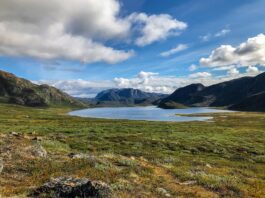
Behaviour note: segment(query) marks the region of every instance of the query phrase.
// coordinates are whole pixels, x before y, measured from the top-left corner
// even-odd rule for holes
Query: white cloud
[[[228,76],[238,76],[240,73],[238,69],[234,68],[230,68],[227,72]]]
[[[189,69],[188,67],[189,71],[193,71],[197,70],[198,66],[194,64],[190,65]]]
[[[137,25],[137,30],[140,31],[140,37],[136,39],[135,44],[139,46],[145,46],[154,42],[165,39],[170,36],[174,35],[178,35],[180,30],[183,30],[187,28],[187,24],[183,22],[177,20],[173,18],[169,14],[151,15],[149,16],[144,13],[132,13],[128,18],[128,20]]]
[[[207,35],[200,36],[200,39],[204,42],[205,42],[209,41],[212,37],[212,35],[210,34],[205,34]]]
[[[180,44],[178,45],[174,48],[167,51],[161,53],[160,55],[163,57],[167,57],[179,52],[182,51],[186,50],[188,47],[188,45],[184,44]]]
[[[114,39],[123,42],[133,35],[133,39],[137,39],[136,43],[144,45],[149,44],[155,41],[166,38],[177,30],[185,29],[186,24],[175,19],[168,15],[153,15],[149,16],[144,13],[139,14],[135,13],[129,16],[121,17],[121,6],[118,0],[104,0],[104,3],[97,0],[68,0],[67,2],[60,0],[39,1],[33,0],[0,0],[0,55],[11,56],[27,56],[40,59],[61,59],[78,61],[87,63],[100,62],[115,63],[126,60],[135,54],[129,50],[120,50],[109,47],[104,44],[107,40]],[[130,34],[135,30],[139,34]]]
[[[258,65],[265,66],[265,36],[264,34],[260,34],[255,37],[250,38],[245,42],[241,43],[238,47],[234,47],[230,45],[223,45],[216,49],[212,51],[212,52],[208,58],[202,58],[200,59],[200,63],[205,66],[214,67],[233,65],[247,66],[251,65],[252,66]]]
[[[95,96],[97,93],[106,89],[108,89],[115,86],[115,84],[111,81],[90,81],[79,79],[75,80],[52,80],[54,81],[43,80],[35,82],[33,83],[40,84],[48,84],[48,85],[56,87],[65,92],[73,96],[78,97],[95,97]]]
[[[235,68],[235,66],[233,65],[228,65],[230,66],[226,66],[216,67],[212,69],[215,71],[225,71]]]
[[[200,35],[200,39],[204,42],[207,42],[214,38],[221,37],[222,37],[230,33],[232,31],[229,29],[224,29],[220,30],[219,32],[217,32],[214,34],[209,33],[205,35],[201,36]]]
[[[241,74],[239,73],[235,76],[231,75],[223,76],[214,76],[207,72],[200,72],[186,76],[177,77],[175,76],[163,76],[156,73],[142,71],[132,78],[115,78],[112,80],[99,81],[75,80],[68,80],[48,81],[44,81],[46,80],[35,82],[36,83],[41,84],[45,83],[56,87],[66,92],[71,95],[78,97],[93,97],[99,92],[106,89],[113,88],[131,88],[138,89],[149,92],[164,93],[170,94],[178,88],[195,83],[201,83],[207,86],[225,81],[231,80],[236,77],[238,78],[246,76],[254,76],[258,74],[254,73],[247,73]]]
[[[50,27],[47,32],[43,35],[38,34],[34,35],[29,33],[21,32],[19,33],[14,30],[7,28],[4,24],[0,24],[0,54],[12,56],[26,56],[43,59],[67,59],[79,61],[87,63],[103,61],[109,63],[116,63],[127,59],[135,54],[131,51],[126,52],[117,50],[92,41],[92,40],[81,37],[73,36],[64,32],[63,27],[59,24],[54,25]]]
[[[253,66],[249,66],[246,70],[247,73],[250,74],[256,74],[260,73],[259,69],[257,67]]]
[[[188,76],[191,78],[207,78],[212,76],[211,73],[205,72],[199,72],[191,74]]]
[[[130,26],[128,22],[117,17],[120,7],[118,1],[114,0],[107,0],[103,3],[96,0],[70,0],[66,2],[59,0],[42,1],[28,0],[0,0],[0,54],[11,56],[28,56],[43,59],[66,59],[79,61],[89,63],[103,61],[109,63],[116,63],[130,58],[134,52],[117,50],[94,41],[99,38],[104,39],[118,37],[126,35],[129,30]]]
[[[232,31],[229,29],[222,29],[222,30],[218,32],[213,36],[217,37],[221,37],[226,35]]]

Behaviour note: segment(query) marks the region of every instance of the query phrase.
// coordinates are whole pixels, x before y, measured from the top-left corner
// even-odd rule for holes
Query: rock
[[[38,136],[37,137],[33,137],[32,140],[37,141],[42,141],[44,139],[42,137]]]
[[[135,157],[133,156],[130,157],[131,160],[135,160]]]
[[[47,151],[39,144],[35,144],[37,145],[32,146],[30,149],[31,154],[35,157],[44,158],[48,157],[47,156]]]
[[[2,172],[4,167],[4,163],[1,157],[0,160],[0,175],[1,173]]]
[[[165,196],[166,197],[171,197],[171,196],[167,191],[166,189],[162,188],[157,188],[157,192],[161,195]]]
[[[72,159],[86,159],[93,160],[97,158],[94,156],[82,153],[77,154],[73,153],[70,153],[68,156]]]
[[[207,163],[205,166],[208,168],[212,168],[212,166],[211,165]]]
[[[83,179],[67,177],[61,177],[54,179],[38,188],[34,190],[30,196],[31,197],[40,197],[59,198],[63,198],[65,197],[70,198],[74,198],[78,197],[83,198],[113,198],[113,194],[109,186],[103,182],[97,181],[92,181],[88,179],[83,178]]]
[[[212,168],[211,164],[206,164],[205,166],[208,168]]]
[[[10,134],[17,137],[21,135],[17,132],[11,132]]]

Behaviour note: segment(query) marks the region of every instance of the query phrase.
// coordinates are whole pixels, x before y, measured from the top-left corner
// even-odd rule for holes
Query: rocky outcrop
[[[109,186],[106,184],[102,182],[98,181],[92,181],[88,179],[83,179],[67,177],[59,177],[48,182],[33,191],[29,196],[30,197],[37,197],[58,198],[74,198],[78,197],[83,198],[113,198],[113,194]]]

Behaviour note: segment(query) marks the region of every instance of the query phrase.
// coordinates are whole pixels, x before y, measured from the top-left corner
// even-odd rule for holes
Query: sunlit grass
[[[47,181],[52,177],[63,175],[86,177],[107,182],[120,197],[140,196],[145,197],[162,197],[160,188],[164,189],[174,197],[212,197],[216,196],[245,197],[265,197],[265,120],[265,114],[257,113],[232,113],[212,114],[215,122],[192,122],[184,123],[110,120],[81,118],[68,116],[69,108],[57,108],[39,109],[10,105],[0,104],[0,135],[14,131],[26,134],[30,137],[41,136],[40,144],[48,151],[48,159],[26,159],[16,154],[7,164],[0,178],[0,189],[3,195],[25,194],[33,187]],[[68,153],[84,153],[92,157],[88,159],[72,159],[68,158]],[[18,146],[30,144],[33,140],[26,140],[22,139],[14,139],[19,143],[12,146]],[[11,143],[7,141],[7,137],[0,140],[0,147],[2,148]],[[190,181],[194,182],[189,185],[181,184]]]

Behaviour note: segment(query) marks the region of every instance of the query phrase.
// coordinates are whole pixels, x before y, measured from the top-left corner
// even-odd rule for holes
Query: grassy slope
[[[0,195],[7,196],[16,194],[23,195],[33,186],[39,185],[53,177],[64,175],[70,175],[102,180],[110,184],[119,197],[162,197],[166,195],[157,188],[164,188],[174,197],[218,197],[222,196],[233,197],[265,197],[265,114],[253,113],[243,113],[221,114],[214,115],[214,122],[199,122],[177,123],[134,121],[118,121],[72,117],[65,114],[71,109],[63,108],[36,109],[12,105],[0,104],[0,148],[13,147],[21,148],[32,143],[31,136],[43,136],[41,143],[49,153],[49,159],[41,159],[25,158],[25,156],[13,153],[12,160],[6,159],[5,169],[0,176]],[[66,157],[69,152],[84,153],[96,156],[88,160],[73,160]],[[22,132],[26,137],[14,137],[6,134],[12,131]],[[196,181],[196,184],[187,185],[187,181]]]

